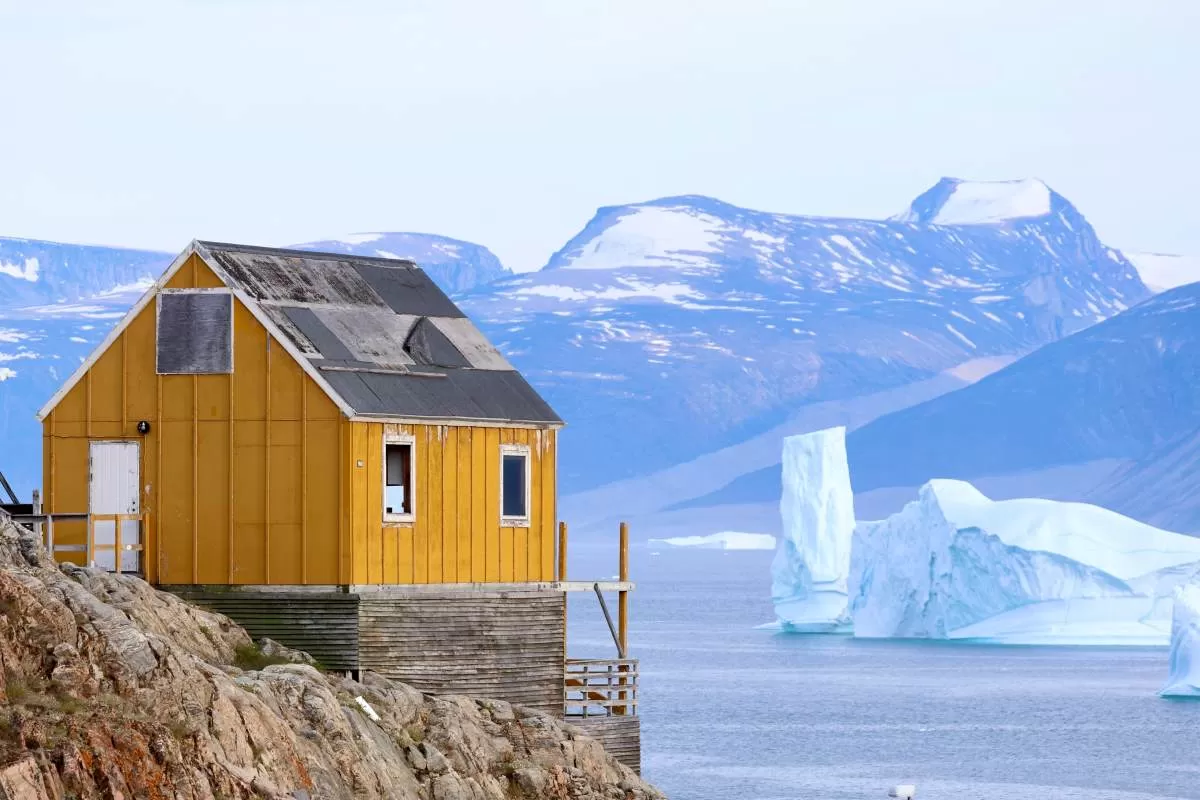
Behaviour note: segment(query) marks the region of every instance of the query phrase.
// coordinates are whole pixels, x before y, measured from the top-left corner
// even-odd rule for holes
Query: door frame
[[[144,471],[144,450],[142,438],[120,437],[120,438],[88,439],[88,529],[85,533],[86,541],[91,543],[93,522],[90,517],[93,512],[94,465],[93,450],[95,445],[117,444],[134,446],[137,452],[136,459],[137,476],[135,484],[135,492],[138,514],[142,515],[143,522],[139,522],[138,543],[141,549],[138,553],[138,570],[134,573],[146,577],[149,560],[147,532],[150,526],[144,524],[145,516],[142,482]],[[114,550],[114,567],[118,567],[122,553]],[[114,528],[120,523],[114,522]],[[114,529],[114,543],[116,530]]]

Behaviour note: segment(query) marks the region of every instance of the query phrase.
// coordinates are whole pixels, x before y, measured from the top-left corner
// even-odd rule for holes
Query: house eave
[[[348,419],[352,422],[423,425],[437,425],[455,427],[483,427],[557,430],[565,427],[566,423],[562,421],[545,421],[511,420],[488,418],[447,417],[420,417],[397,415],[382,415],[378,414],[362,415],[355,414]]]

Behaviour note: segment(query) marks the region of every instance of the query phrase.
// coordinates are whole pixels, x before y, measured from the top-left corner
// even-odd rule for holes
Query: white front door
[[[92,442],[90,446],[90,484],[89,509],[91,514],[138,514],[140,509],[139,496],[139,443],[130,441]],[[140,523],[136,520],[121,521],[121,572],[140,572],[140,551],[125,550],[123,546],[140,544]],[[112,521],[94,521],[93,544],[112,547],[116,542],[116,524]],[[94,566],[112,571],[115,569],[115,555],[112,549],[97,550],[92,555]]]

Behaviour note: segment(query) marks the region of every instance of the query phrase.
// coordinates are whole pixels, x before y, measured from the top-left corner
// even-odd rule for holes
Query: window
[[[383,512],[385,521],[409,521],[413,519],[415,503],[414,490],[414,441],[410,438],[389,435],[385,440],[384,449],[384,483]]]
[[[501,524],[516,526],[528,526],[529,510],[529,451],[526,447],[514,445],[504,445],[501,449]]]
[[[157,374],[227,374],[232,372],[233,360],[232,294],[226,289],[188,289],[184,290],[162,290],[157,296],[156,338],[157,342],[156,368]]]

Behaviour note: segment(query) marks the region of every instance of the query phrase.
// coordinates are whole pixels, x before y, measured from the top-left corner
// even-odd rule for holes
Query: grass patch
[[[235,648],[234,665],[241,669],[249,671],[260,670],[271,665],[291,663],[286,657],[266,654],[256,642],[245,645],[241,645]]]

